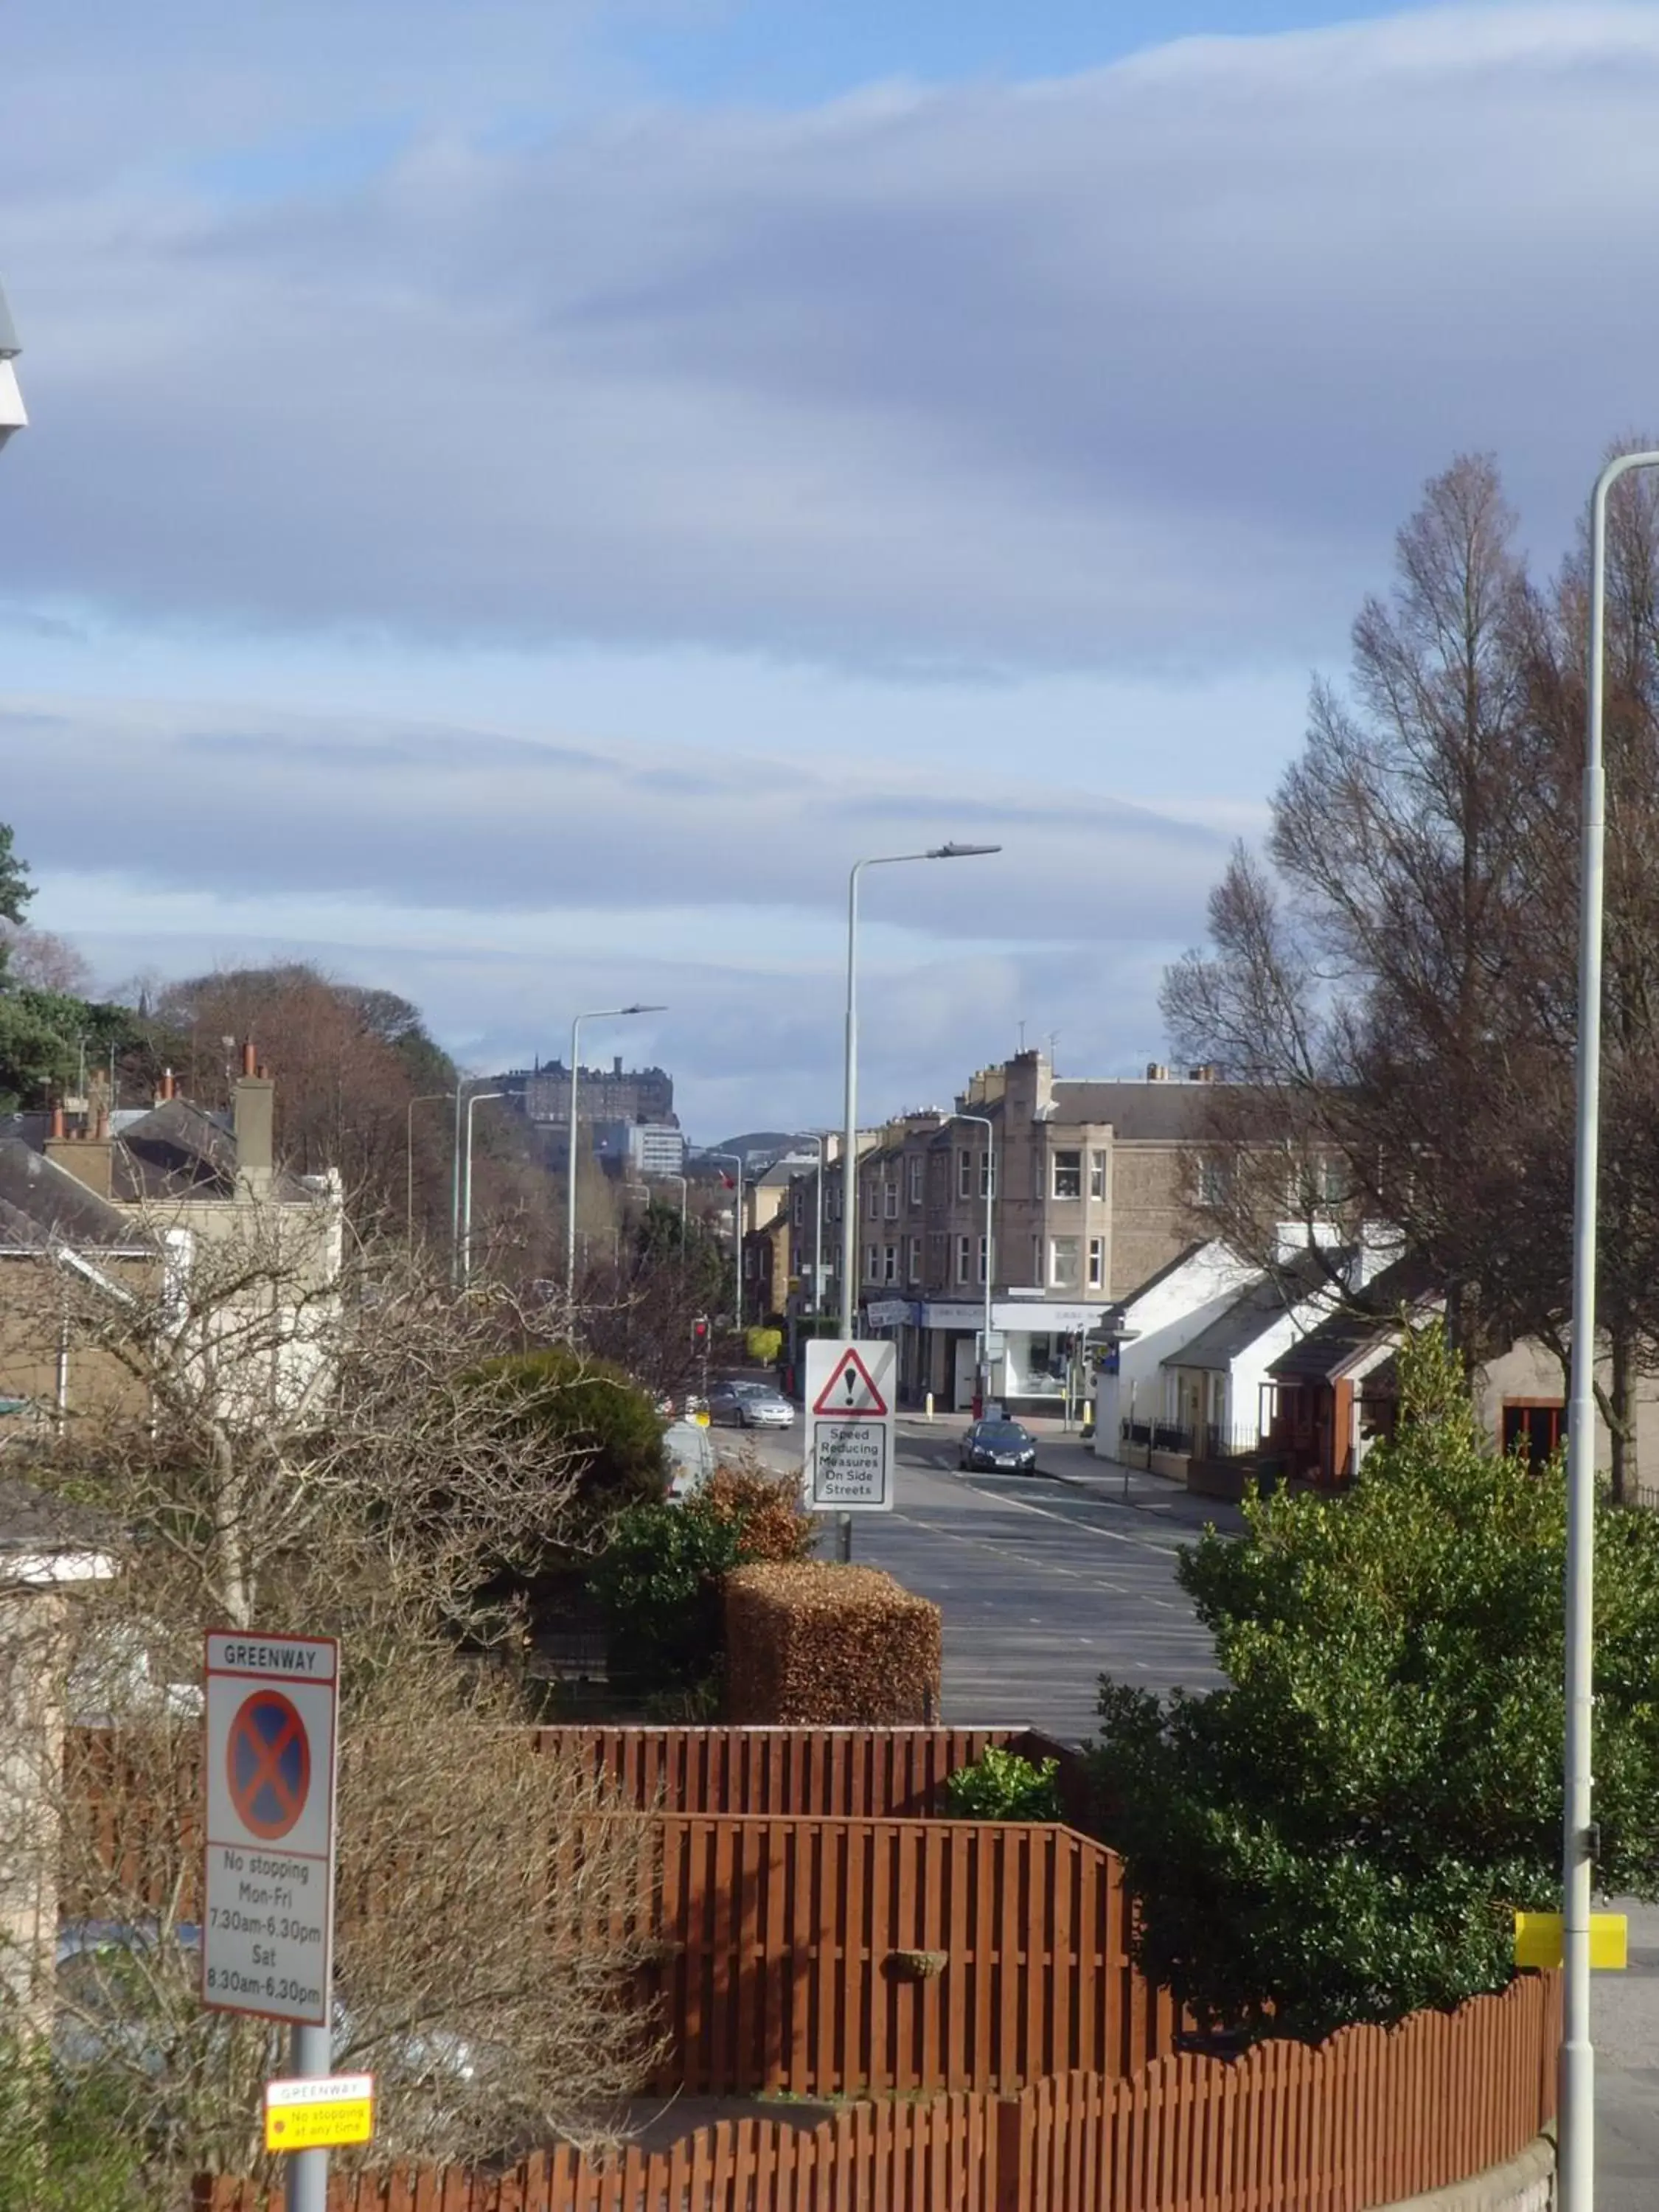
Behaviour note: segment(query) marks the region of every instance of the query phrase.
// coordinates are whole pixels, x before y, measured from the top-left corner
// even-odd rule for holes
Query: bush
[[[1492,1454],[1476,1423],[1462,1374],[1437,1328],[1401,1346],[1401,1423],[1395,1438],[1375,1444],[1352,1495],[1249,1501],[1243,1540],[1206,1536],[1179,1566],[1230,1686],[1160,1704],[1146,1692],[1103,1682],[1098,1771],[1114,1808],[1110,1829],[1141,1905],[1137,1963],[1210,2025],[1320,2038],[1347,2021],[1383,2023],[1503,1988],[1512,1977],[1512,1911],[1559,1909],[1565,1491],[1559,1462],[1540,1471]],[[1659,1516],[1598,1507],[1595,1643],[1597,1887],[1650,1898],[1659,1892],[1659,1711],[1652,1693],[1659,1635]]]
[[[719,1666],[722,1645],[720,1579],[738,1561],[740,1525],[736,1520],[707,1510],[699,1494],[681,1505],[658,1504],[628,1508],[614,1519],[606,1548],[593,1568],[589,1585],[606,1615],[609,1674],[612,1680],[661,1692],[693,1690]]]
[[[738,1534],[738,1564],[785,1563],[810,1558],[818,1535],[815,1518],[802,1506],[799,1484],[793,1477],[773,1475],[751,1464],[719,1467],[696,1495],[696,1507],[737,1524]]]
[[[491,1359],[477,1370],[477,1382],[526,1430],[538,1430],[550,1443],[585,1458],[574,1509],[578,1521],[591,1526],[629,1506],[659,1501],[665,1496],[667,1479],[662,1445],[662,1424],[651,1398],[619,1367],[585,1358],[567,1345]]]
[[[1052,1756],[1038,1763],[991,1745],[979,1761],[947,1776],[944,1790],[945,1812],[951,1817],[975,1820],[1058,1822],[1062,1817],[1057,1784],[1060,1761]]]
[[[606,1613],[610,1674],[614,1680],[649,1685],[659,1694],[691,1696],[706,1707],[713,1693],[707,1686],[720,1669],[724,1647],[721,1577],[743,1563],[796,1560],[809,1552],[817,1534],[811,1517],[801,1509],[798,1485],[750,1467],[720,1467],[684,1504],[634,1507],[618,1516],[588,1585]]]
[[[773,1327],[752,1326],[745,1331],[745,1346],[748,1357],[757,1366],[774,1366],[781,1356],[783,1340],[781,1330]]]
[[[879,1726],[933,1723],[939,1711],[941,1642],[939,1609],[873,1568],[801,1562],[740,1566],[726,1577],[727,1718],[743,1723]]]
[[[152,2201],[143,2179],[143,2143],[136,2140],[118,2085],[89,2074],[72,2080],[57,2075],[43,2047],[33,2051],[7,2039],[0,2042],[0,2212],[136,2212]]]

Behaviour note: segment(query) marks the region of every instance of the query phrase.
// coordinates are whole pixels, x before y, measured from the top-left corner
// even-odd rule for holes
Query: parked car
[[[671,1502],[678,1502],[700,1490],[716,1469],[716,1452],[708,1428],[694,1420],[683,1420],[672,1423],[664,1431],[663,1444],[670,1477],[668,1495]]]
[[[797,1419],[794,1405],[771,1386],[752,1381],[735,1380],[719,1383],[710,1390],[708,1404],[711,1417],[715,1422],[745,1427],[790,1427]]]
[[[961,1468],[1036,1471],[1036,1440],[1021,1424],[1006,1419],[975,1422],[965,1431],[961,1443],[959,1463]]]

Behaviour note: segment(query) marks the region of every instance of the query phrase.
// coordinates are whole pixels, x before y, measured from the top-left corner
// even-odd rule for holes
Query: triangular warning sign
[[[889,1408],[855,1348],[848,1346],[811,1409],[816,1414],[830,1417],[884,1417]]]

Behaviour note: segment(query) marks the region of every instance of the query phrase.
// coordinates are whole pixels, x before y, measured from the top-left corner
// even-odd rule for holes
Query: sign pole
[[[287,2154],[286,2212],[327,2212],[329,2154],[326,2148],[302,2150]],[[330,2075],[331,2065],[331,2029],[301,2025],[293,2027],[291,2043],[291,2064],[295,2077],[319,2080]],[[331,1977],[325,1984],[325,1997],[331,1999]]]

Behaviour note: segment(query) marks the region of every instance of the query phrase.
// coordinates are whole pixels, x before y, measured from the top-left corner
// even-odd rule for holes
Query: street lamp
[[[459,1249],[459,1286],[464,1291],[470,1287],[472,1185],[472,1160],[474,1132],[473,1112],[478,1103],[499,1099],[506,1094],[497,1091],[476,1093],[467,1098],[465,1110],[465,1133],[462,1195],[461,1230]]]
[[[846,1013],[845,1019],[845,1121],[842,1183],[843,1210],[841,1321],[843,1339],[854,1337],[857,1297],[856,1266],[858,1172],[857,1127],[857,1049],[856,963],[859,879],[863,870],[871,866],[988,855],[1001,852],[1000,845],[951,843],[919,853],[869,857],[855,861],[849,873]]]
[[[621,1008],[591,1011],[576,1015],[572,1023],[569,1079],[569,1135],[567,1192],[566,1294],[574,1304],[575,1291],[575,1255],[578,1146],[579,1130],[578,1097],[580,1073],[580,1032],[584,1021],[626,1018],[666,1010],[662,1006],[635,1003]]]
[[[988,1406],[991,1368],[992,1290],[994,1270],[994,1205],[995,1182],[994,1125],[990,1116],[957,1112],[951,1118],[953,1122],[971,1122],[984,1127],[987,1133],[985,1180],[986,1218],[983,1318],[979,1381],[980,1413],[982,1418]],[[1005,1374],[1005,1393],[1008,1382]]]
[[[21,349],[2,289],[0,292],[0,447],[3,446],[13,432],[27,425],[27,418],[15,372],[12,365]]]
[[[734,1300],[737,1328],[741,1332],[744,1320],[743,1264],[743,1156],[735,1153],[710,1152],[704,1155],[708,1159],[732,1161],[736,1168],[733,1255],[734,1273]]]
[[[1590,2033],[1590,1911],[1595,1841],[1592,1823],[1593,1655],[1594,1637],[1595,1285],[1604,884],[1605,803],[1603,752],[1607,514],[1612,486],[1631,471],[1659,469],[1659,451],[1619,455],[1604,465],[1594,486],[1590,514],[1591,555],[1586,751],[1583,787],[1577,1057],[1565,1585],[1565,1722],[1563,1834],[1564,2033],[1560,2063],[1560,2212],[1591,2212],[1594,2197],[1594,2052]]]

